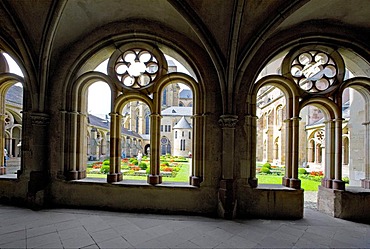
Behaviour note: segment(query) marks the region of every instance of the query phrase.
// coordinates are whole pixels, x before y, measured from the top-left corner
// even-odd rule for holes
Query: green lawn
[[[190,172],[189,167],[190,163],[182,162],[180,163],[184,166],[182,166],[176,177],[162,177],[162,181],[165,182],[183,182],[188,183],[189,181]],[[123,178],[125,180],[147,180],[147,176],[128,176],[124,175]],[[90,178],[107,178],[107,175],[105,174],[87,174],[87,177]]]
[[[282,176],[266,175],[262,175],[258,174],[257,176],[258,180],[258,184],[277,184],[281,185],[282,183]],[[318,186],[322,183],[319,182],[306,179],[301,179],[301,188],[302,188],[307,191],[316,191],[318,190]]]

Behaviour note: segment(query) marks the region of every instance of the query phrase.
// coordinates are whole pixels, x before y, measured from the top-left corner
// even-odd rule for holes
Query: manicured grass
[[[190,169],[190,162],[181,162],[182,166],[176,177],[162,177],[162,181],[165,182],[183,182],[188,183],[189,181]],[[123,178],[125,180],[147,180],[147,176],[128,176],[124,175]],[[87,174],[87,177],[90,178],[107,178],[107,175],[105,174]]]
[[[282,176],[268,175],[262,175],[258,174],[257,176],[259,185],[260,184],[282,184]],[[302,188],[307,191],[316,191],[318,190],[318,186],[322,183],[319,182],[306,179],[301,179],[301,188]]]

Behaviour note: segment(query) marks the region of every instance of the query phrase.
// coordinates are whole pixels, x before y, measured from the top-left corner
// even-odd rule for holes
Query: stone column
[[[49,181],[48,169],[49,161],[48,139],[49,137],[48,130],[49,132],[49,125],[50,119],[48,114],[42,113],[31,113],[30,117],[32,125],[32,134],[30,142],[30,147],[32,151],[31,161],[27,164],[30,174],[30,178],[28,184],[27,201],[31,208],[38,208],[44,205],[44,191]]]
[[[227,219],[231,219],[236,216],[235,212],[236,208],[235,192],[236,185],[235,187],[234,172],[234,163],[235,159],[234,155],[235,151],[235,128],[238,118],[236,115],[222,115],[220,118],[219,123],[222,128],[223,134],[222,170],[222,178],[220,181],[220,185],[218,197],[219,201],[218,210],[220,216]]]
[[[292,149],[292,176],[289,183],[290,187],[296,189],[300,189],[301,187],[301,181],[298,176],[298,172],[299,152],[299,125],[300,117],[293,117],[292,120],[292,130],[293,134]]]
[[[77,153],[77,148],[76,150],[77,144],[77,117],[78,113],[76,112],[68,112],[67,114],[69,118],[70,129],[69,130],[69,134],[67,134],[68,138],[67,142],[69,150],[68,151],[69,157],[68,155],[68,160],[66,161],[68,170],[66,173],[67,180],[77,180],[78,178],[78,173],[76,169]]]
[[[115,125],[116,132],[115,133],[116,136],[115,143],[114,163],[115,173],[117,176],[117,181],[121,181],[123,180],[123,176],[121,170],[121,143],[122,123],[122,115],[120,114],[116,114],[115,117],[116,120]]]
[[[0,155],[1,159],[0,171],[0,175],[2,175],[6,174],[6,168],[5,153],[4,148],[5,150],[5,116],[6,115],[2,114],[0,116],[0,135],[2,139],[0,139]]]
[[[198,114],[196,114],[192,116],[192,123],[193,127],[192,136],[192,160],[191,158],[192,163],[191,167],[192,169],[192,173],[189,179],[190,186],[191,185],[199,187],[201,182],[202,182],[203,173],[202,169],[203,163],[202,153],[203,151],[201,145],[202,147],[203,141],[203,128],[202,130],[203,124],[203,116]]]
[[[322,186],[327,188],[331,188],[333,187],[332,182],[334,178],[335,169],[334,168],[335,157],[334,153],[335,143],[335,129],[333,120],[329,120],[325,122],[325,176],[323,180],[322,178]]]
[[[86,147],[86,137],[87,117],[84,113],[79,113],[77,116],[77,135],[78,135],[76,139],[77,144],[76,149],[76,170],[78,175],[78,179],[82,179],[86,177],[86,165],[87,167],[86,152],[87,148]]]
[[[292,153],[293,139],[293,119],[286,119],[284,121],[286,129],[286,137],[285,156],[285,175],[282,179],[282,185],[285,186],[290,187],[290,180],[292,176],[292,161],[293,157]]]
[[[361,179],[361,185],[363,188],[370,189],[370,122],[366,122],[362,124],[365,126],[365,140],[364,151],[365,175],[365,179]]]
[[[247,168],[250,169],[248,180],[249,185],[253,188],[256,188],[258,185],[258,180],[256,177],[256,150],[257,146],[256,143],[257,139],[256,134],[257,136],[256,126],[257,120],[257,116],[250,115],[246,115],[248,116],[245,116],[245,132],[247,136],[246,140],[247,144],[246,146],[248,151],[247,154]],[[250,136],[247,135],[250,134]]]
[[[151,122],[150,137],[151,138],[150,143],[150,173],[148,176],[147,181],[148,183],[153,185],[162,183],[162,177],[160,174],[160,152],[159,154],[160,148],[160,126],[161,116],[162,115],[154,113],[150,115]]]
[[[117,123],[117,119],[116,118],[117,114],[113,113],[110,113],[111,120],[110,125],[110,170],[108,175],[107,176],[107,182],[109,183],[116,182],[118,181],[118,177],[116,173],[116,164],[117,160],[116,159],[118,155],[120,158],[120,151],[118,151],[116,147],[119,142],[120,138],[120,133],[117,134],[117,131],[116,126],[121,127],[121,123]],[[116,154],[118,153],[119,155]]]
[[[335,124],[335,172],[335,178],[333,182],[333,189],[342,190],[346,189],[345,188],[345,184],[342,180],[342,120],[344,119],[336,119],[334,120]]]

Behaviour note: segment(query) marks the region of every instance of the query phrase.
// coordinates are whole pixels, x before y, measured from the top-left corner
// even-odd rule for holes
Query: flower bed
[[[150,172],[150,159],[145,156],[140,162],[135,158],[127,158],[121,159],[121,171],[123,175],[130,176],[147,176]],[[178,173],[183,165],[179,162],[188,162],[188,159],[183,157],[173,156],[165,155],[167,156],[161,156],[161,160],[160,171],[161,175],[165,177],[172,177],[172,178],[176,177]],[[109,160],[106,160],[102,162],[96,162],[90,165],[88,165],[87,174],[107,174],[109,171]]]

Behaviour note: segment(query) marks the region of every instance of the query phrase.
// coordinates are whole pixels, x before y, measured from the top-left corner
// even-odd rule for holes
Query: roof
[[[164,116],[192,116],[192,107],[184,107],[176,106],[172,106],[167,108],[163,110],[162,109],[161,115]]]
[[[88,122],[90,125],[97,126],[101,128],[111,129],[110,128],[110,124],[109,120],[103,119],[98,117],[91,114],[89,114],[88,117]]]
[[[184,116],[179,120],[179,122],[172,128],[175,129],[190,129],[192,128],[188,121],[186,120]]]
[[[89,114],[88,117],[88,123],[93,126],[106,129],[110,129],[110,122],[109,120],[100,118],[91,114]],[[124,135],[133,137],[142,138],[139,134],[135,132],[122,127],[121,134]]]
[[[192,91],[189,89],[182,89],[179,94],[179,97],[182,98],[188,99],[192,99],[193,97]]]
[[[19,86],[15,85],[12,85],[8,90],[6,94],[6,102],[10,104],[24,105],[23,104],[23,88]]]

